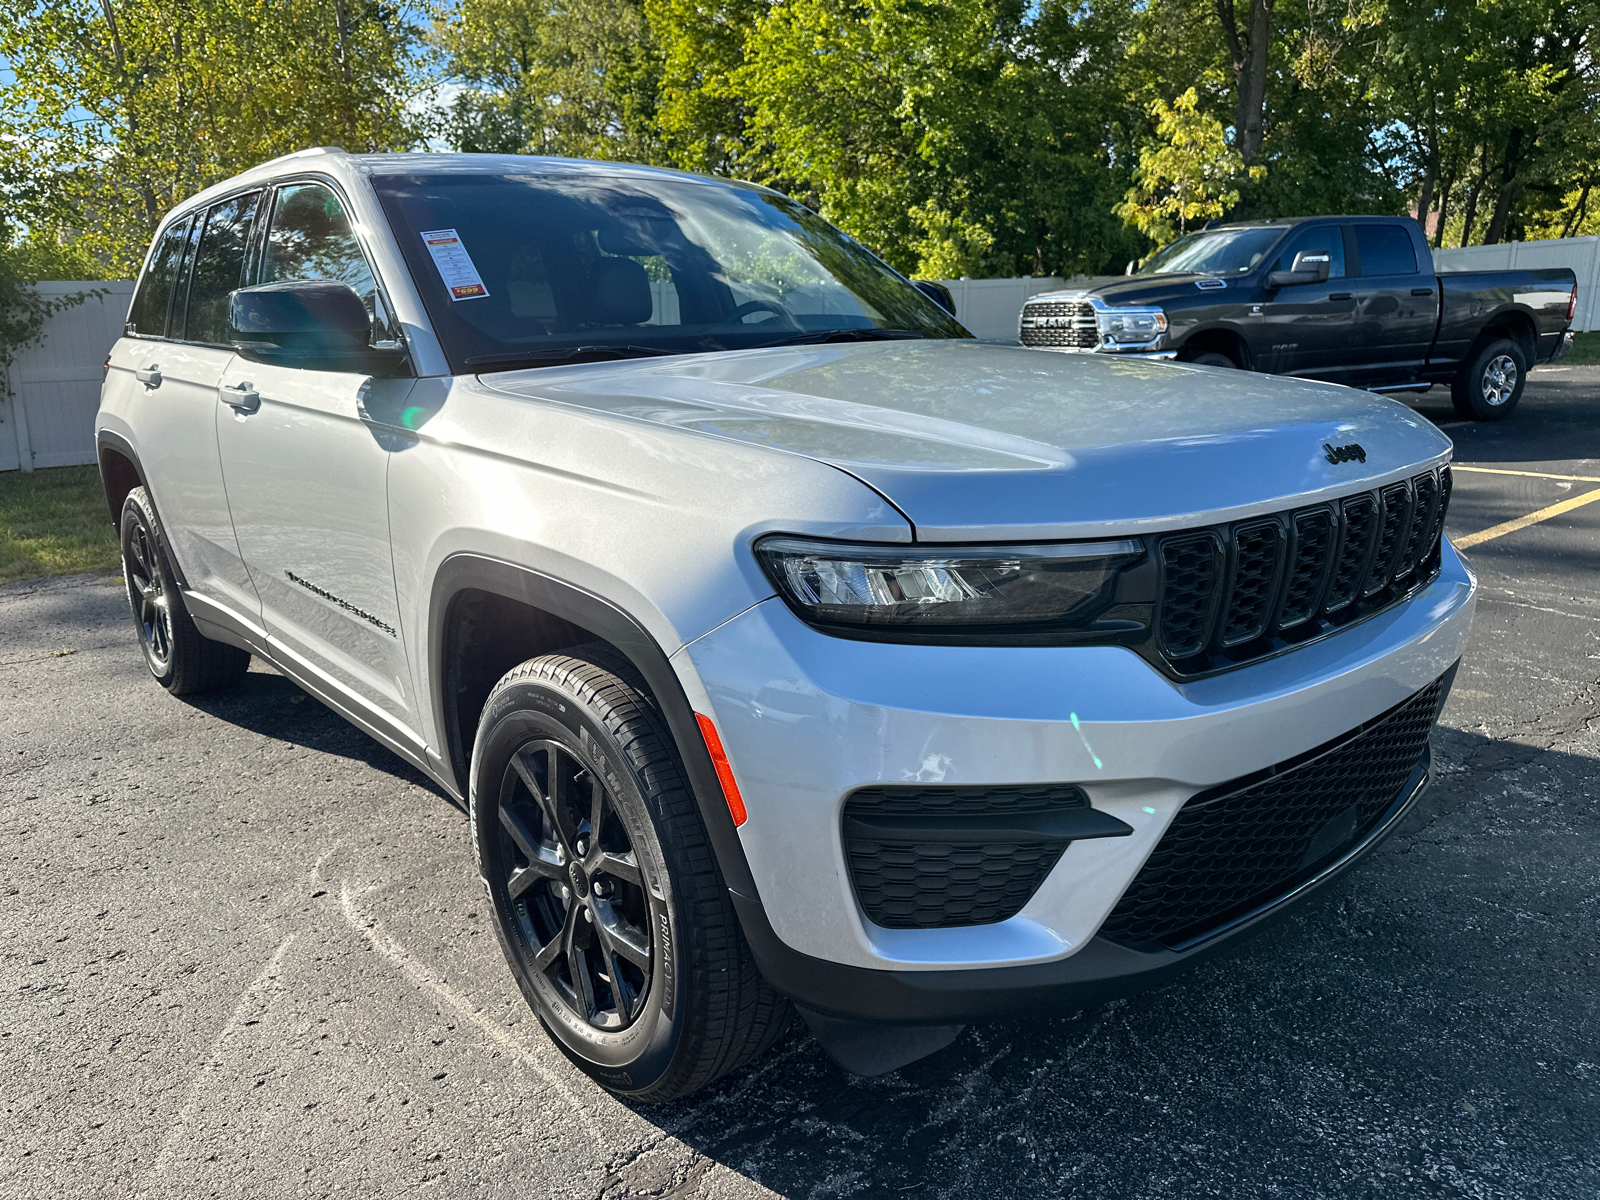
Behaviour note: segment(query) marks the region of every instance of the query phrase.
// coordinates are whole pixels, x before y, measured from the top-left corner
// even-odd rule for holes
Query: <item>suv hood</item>
[[[1341,386],[1206,367],[1089,355],[1051,354],[1000,344],[950,340],[880,342],[767,349],[521,371],[483,377],[492,389],[808,456],[856,475],[907,514],[919,539],[941,541],[1092,537],[1211,523],[1340,496],[1398,478],[1448,457],[1452,443],[1431,424],[1398,403]],[[1330,462],[1323,445],[1362,447],[1366,459]]]

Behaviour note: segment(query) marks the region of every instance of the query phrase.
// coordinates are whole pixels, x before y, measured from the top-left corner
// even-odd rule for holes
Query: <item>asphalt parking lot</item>
[[[1163,989],[1075,1017],[968,1029],[951,1049],[884,1078],[851,1079],[798,1026],[756,1067],[670,1107],[630,1107],[596,1088],[547,1042],[506,972],[474,877],[463,814],[425,779],[259,663],[238,689],[185,702],[164,696],[146,676],[118,588],[89,576],[0,587],[0,1066],[0,1196],[878,1197],[1596,1197],[1600,1186],[1600,549],[1600,368],[1541,369],[1515,417],[1501,426],[1460,423],[1437,392],[1413,404],[1458,442],[1451,536],[1464,539],[1544,513],[1466,550],[1483,583],[1474,638],[1435,741],[1437,780],[1412,817],[1364,866],[1242,950]]]

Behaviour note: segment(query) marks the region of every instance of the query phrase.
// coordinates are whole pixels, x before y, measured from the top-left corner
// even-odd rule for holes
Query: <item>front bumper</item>
[[[1462,654],[1470,625],[1474,580],[1448,545],[1438,577],[1409,601],[1318,643],[1208,679],[1175,685],[1124,647],[968,647],[900,645],[837,639],[809,629],[776,599],[763,602],[683,649],[719,727],[750,815],[739,834],[760,898],[736,896],[752,945],[777,987],[794,990],[780,958],[806,964],[793,974],[819,978],[823,963],[878,978],[928,976],[916,994],[935,986],[934,976],[970,977],[965,989],[990,987],[997,971],[1026,970],[1064,983],[1149,973],[1152,957],[1095,939],[1096,932],[1186,801],[1198,792],[1304,753],[1388,710],[1447,672]],[[887,929],[865,919],[845,864],[840,811],[848,793],[869,783],[1075,783],[1103,810],[1134,827],[1132,836],[1073,842],[1020,913],[998,923],[953,928]],[[1173,970],[1210,947],[1156,956]]]

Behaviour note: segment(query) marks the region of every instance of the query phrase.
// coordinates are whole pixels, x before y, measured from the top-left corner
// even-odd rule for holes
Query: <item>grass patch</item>
[[[1600,365],[1600,331],[1589,331],[1575,334],[1573,349],[1560,365]]]
[[[105,496],[96,466],[76,466],[0,473],[0,583],[49,576],[93,572],[115,572],[120,569],[119,544],[109,519]]]

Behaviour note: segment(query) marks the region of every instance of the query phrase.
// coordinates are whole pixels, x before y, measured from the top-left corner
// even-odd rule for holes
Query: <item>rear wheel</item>
[[[1512,339],[1500,338],[1488,342],[1473,355],[1452,383],[1452,401],[1457,414],[1465,419],[1492,421],[1507,418],[1518,404],[1526,382],[1527,366],[1521,348]]]
[[[494,910],[500,943],[524,996],[563,1051],[599,1083],[640,1101],[665,1101],[695,1090],[762,1053],[786,1027],[792,1010],[761,978],[746,947],[672,739],[647,690],[630,664],[605,645],[531,659],[501,678],[486,702],[476,739],[471,780],[471,819],[477,859]]]
[[[137,486],[128,495],[123,505],[120,532],[123,574],[145,661],[156,681],[175,695],[193,694],[232,684],[247,671],[251,657],[246,651],[202,636],[188,613],[158,532],[158,520],[145,488]]]

